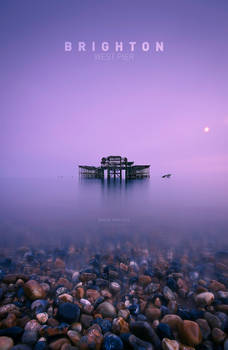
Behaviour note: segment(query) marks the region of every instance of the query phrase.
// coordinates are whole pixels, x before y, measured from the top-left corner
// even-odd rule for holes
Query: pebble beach
[[[59,350],[101,350],[120,350],[124,349],[145,350],[161,349],[166,350],[199,350],[228,349],[228,251],[202,248],[201,250],[166,248],[158,248],[149,241],[147,247],[141,247],[128,240],[123,245],[113,244],[109,247],[94,245],[79,245],[73,244],[63,248],[42,248],[22,246],[16,249],[2,248],[0,254],[0,350],[42,350],[46,349]]]

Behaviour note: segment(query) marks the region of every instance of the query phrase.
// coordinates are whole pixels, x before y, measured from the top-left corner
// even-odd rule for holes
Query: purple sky
[[[228,48],[227,44],[228,30],[228,0],[133,0],[62,0],[1,0],[0,7],[1,73],[0,85],[1,93],[0,136],[1,176],[42,176],[75,175],[77,164],[98,164],[102,156],[113,154],[126,156],[137,163],[151,163],[154,174],[166,171],[228,173],[228,139],[227,135],[228,125]],[[133,61],[127,62],[115,59],[111,61],[95,61],[93,53],[64,52],[64,41],[71,41],[76,44],[80,40],[90,42],[94,40],[98,42],[131,41],[144,42],[164,41],[165,53],[145,53],[136,50]],[[210,132],[206,134],[203,130],[205,126],[210,126]]]

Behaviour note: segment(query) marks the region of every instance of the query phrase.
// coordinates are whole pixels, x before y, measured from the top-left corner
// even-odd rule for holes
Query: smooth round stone
[[[80,317],[80,309],[78,306],[78,305],[70,303],[62,303],[64,304],[60,304],[58,310],[58,319],[63,322],[69,323],[78,322]]]
[[[94,318],[90,315],[85,314],[81,314],[80,321],[84,329],[85,327],[86,329],[90,327],[92,323],[93,319]]]
[[[121,288],[120,284],[116,282],[111,282],[110,286],[110,290],[114,293],[116,293],[120,292]]]
[[[87,289],[86,294],[87,299],[89,299],[89,301],[93,303],[100,297],[100,293],[97,290],[93,289]]]
[[[48,304],[47,300],[42,299],[38,299],[34,301],[31,305],[31,309],[32,311],[36,310],[34,311],[44,312],[47,308]]]
[[[58,299],[64,302],[68,302],[72,303],[73,302],[73,298],[70,294],[66,293],[62,293],[64,294],[59,295]]]
[[[123,343],[121,339],[116,335],[112,333],[108,333],[104,336],[103,349],[106,350],[122,350],[123,348]]]
[[[80,303],[84,305],[91,305],[90,301],[86,299],[82,298],[81,300],[80,298]]]
[[[213,328],[212,333],[212,337],[215,343],[221,343],[225,340],[226,336],[226,335],[222,330],[217,328]]]
[[[211,328],[222,328],[222,321],[215,315],[209,312],[205,312],[204,315],[204,317],[208,322]]]
[[[72,343],[77,346],[79,344],[81,336],[80,336],[78,332],[71,330],[70,329],[67,333],[68,336]]]
[[[14,344],[12,339],[8,337],[4,336],[0,336],[0,349],[3,350],[10,350],[12,348]]]
[[[162,341],[162,349],[165,350],[179,350],[179,343],[177,341],[168,339],[169,338],[164,338]]]
[[[226,289],[225,285],[215,280],[212,280],[210,283],[209,288],[215,292],[220,291],[226,291]]]
[[[228,323],[228,315],[224,314],[226,313],[220,312],[216,312],[215,315],[220,319],[222,323],[222,327],[221,328],[222,330],[227,329]]]
[[[37,342],[38,338],[38,332],[36,331],[30,331],[26,330],[23,334],[22,339],[22,343],[30,345],[34,345]]]
[[[197,304],[204,305],[211,305],[214,300],[214,294],[209,292],[202,292],[204,293],[199,293],[201,294],[196,295],[195,300]]]
[[[47,322],[48,318],[48,314],[45,312],[41,313],[40,313],[36,315],[36,317],[39,323],[41,324],[45,324]]]
[[[31,300],[42,299],[44,299],[46,295],[46,293],[41,285],[35,280],[29,280],[29,281],[25,283],[24,288],[25,293],[27,297]]]
[[[202,334],[199,326],[196,322],[187,320],[185,320],[179,325],[178,330],[179,335],[185,345],[194,346],[199,345],[202,341]]]
[[[168,314],[166,315],[162,318],[161,323],[164,323],[169,325],[172,330],[177,330],[179,325],[184,321],[177,315],[173,314]]]
[[[203,339],[206,340],[209,336],[211,334],[211,330],[208,324],[207,320],[203,319],[197,319],[196,321],[199,325],[202,333]]]
[[[159,319],[161,315],[161,311],[160,309],[153,306],[154,305],[150,305],[146,308],[145,313],[145,315],[149,321],[153,321]]]
[[[24,329],[27,331],[27,330],[30,331],[39,331],[41,327],[41,326],[38,322],[38,321],[34,319],[29,321],[26,324]]]
[[[96,308],[96,312],[101,314],[104,318],[112,318],[116,316],[116,310],[114,306],[110,303],[106,301],[98,305],[97,310]]]

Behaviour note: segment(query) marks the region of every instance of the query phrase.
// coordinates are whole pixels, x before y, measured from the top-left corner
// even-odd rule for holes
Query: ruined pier
[[[119,178],[125,177],[125,179],[129,179],[146,178],[150,176],[150,165],[134,165],[134,161],[128,161],[127,157],[115,156],[102,157],[100,166],[79,165],[79,175],[89,178],[99,178],[104,179],[107,175],[107,179],[114,178],[114,179]]]

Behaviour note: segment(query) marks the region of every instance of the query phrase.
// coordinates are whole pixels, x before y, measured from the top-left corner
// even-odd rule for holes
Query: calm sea
[[[223,247],[227,244],[228,210],[227,179],[208,176],[183,178],[175,176],[169,179],[163,179],[157,176],[153,176],[149,179],[142,180],[122,181],[90,179],[63,177],[44,179],[0,179],[1,194],[0,205],[0,233],[2,246],[33,245],[56,245],[60,246],[90,240],[96,243],[96,239],[111,240],[119,240],[123,245],[125,240],[136,236],[145,241],[149,238],[154,240],[154,244],[176,245],[180,243],[195,241]]]

